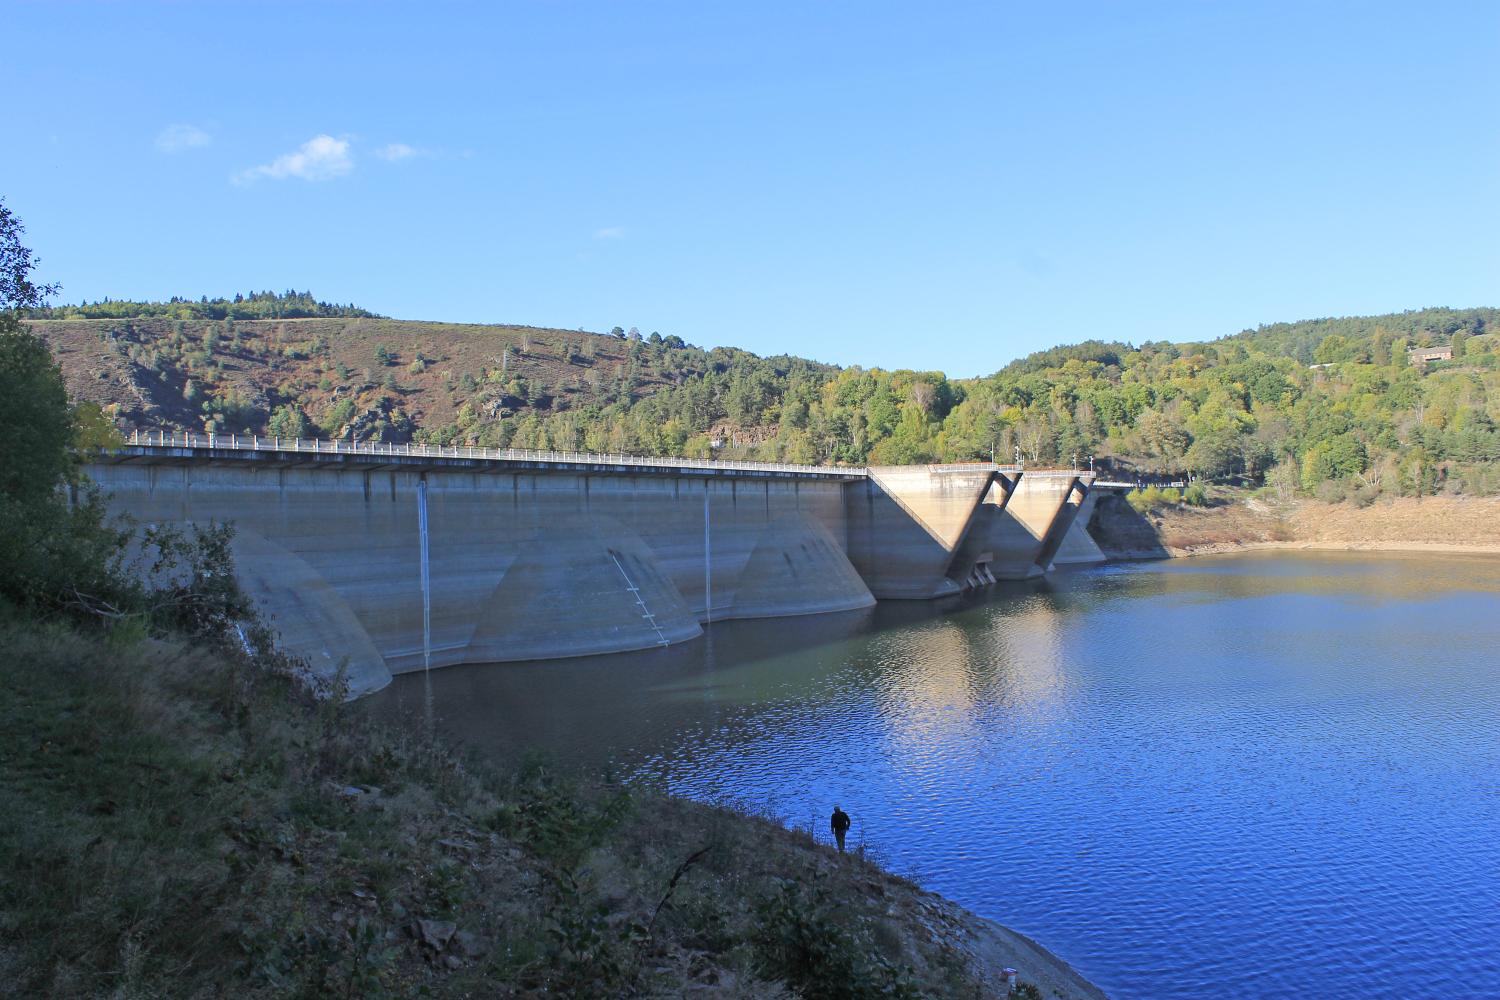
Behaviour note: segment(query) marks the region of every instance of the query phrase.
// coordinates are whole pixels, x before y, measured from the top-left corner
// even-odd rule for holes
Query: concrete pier
[[[1087,527],[1094,511],[1099,492],[1091,485],[1088,493],[1079,506],[1052,562],[1053,567],[1069,565],[1077,566],[1096,565],[1107,562],[1108,558],[1089,533]]]
[[[957,583],[971,588],[1000,580],[1023,580],[1047,572],[1075,517],[1077,506],[1086,494],[1089,475],[1063,472],[998,469],[983,501],[975,509],[964,543],[955,553],[947,574]]]
[[[1059,552],[1088,489],[1084,475],[1009,471],[989,464],[859,470],[526,453],[480,454],[475,450],[387,450],[215,441],[181,438],[177,442],[137,443],[95,460],[87,470],[119,510],[142,522],[233,522],[240,579],[280,631],[283,645],[328,677],[343,668],[355,694],[378,689],[394,674],[453,664],[575,656],[665,646],[695,638],[710,621],[822,613],[870,607],[877,598],[932,599],[998,579],[1042,573]]]
[[[948,575],[954,554],[963,544],[974,521],[974,512],[988,494],[996,472],[988,466],[952,467],[914,466],[871,468],[865,478],[845,486],[849,525],[849,556],[874,596],[884,599],[927,599],[958,593],[961,586]]]

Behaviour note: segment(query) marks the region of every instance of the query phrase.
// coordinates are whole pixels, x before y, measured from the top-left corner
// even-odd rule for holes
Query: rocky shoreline
[[[998,982],[1004,982],[1003,975],[1005,967],[1017,968],[1025,982],[1036,984],[1044,997],[1084,998],[1088,1000],[1107,1000],[1106,995],[1081,975],[1065,961],[1029,937],[991,921],[969,915],[974,921],[970,929],[971,953],[976,966],[1002,975]]]

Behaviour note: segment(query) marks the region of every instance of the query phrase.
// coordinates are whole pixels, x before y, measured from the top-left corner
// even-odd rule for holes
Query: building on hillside
[[[1440,346],[1413,348],[1408,350],[1408,358],[1411,365],[1424,369],[1430,362],[1451,360],[1453,356],[1452,347],[1447,345]]]

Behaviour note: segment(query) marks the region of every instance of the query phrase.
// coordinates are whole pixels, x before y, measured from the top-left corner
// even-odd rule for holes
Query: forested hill
[[[1451,344],[1462,355],[1464,342],[1470,337],[1491,332],[1500,333],[1500,309],[1426,309],[1379,316],[1332,318],[1266,325],[1240,333],[1233,338],[1249,349],[1291,358],[1306,364],[1354,361],[1361,363],[1388,364],[1402,348],[1398,341],[1408,346]]]
[[[948,380],[942,373],[840,368],[793,357],[763,358],[727,347],[708,350],[655,334],[420,323],[357,315],[269,319],[135,317],[39,320],[34,325],[54,347],[75,396],[99,402],[121,425],[464,443],[496,446],[773,459],[802,462],[895,464],[1022,457],[1030,464],[1065,464],[1090,457],[1124,474],[1186,472],[1365,500],[1380,492],[1500,491],[1500,337],[1500,310],[1482,308],[1275,324],[1206,342],[1126,344],[1095,341],[1039,352],[978,380]],[[1413,365],[1408,349],[1450,347],[1454,359]]]

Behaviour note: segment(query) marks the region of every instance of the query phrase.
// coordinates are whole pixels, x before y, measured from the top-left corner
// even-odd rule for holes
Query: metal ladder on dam
[[[608,552],[625,582],[627,591],[631,593],[642,612],[642,618],[646,619],[658,636],[657,646],[666,647],[670,644],[656,621],[655,615],[650,610],[642,597],[640,589],[636,586],[613,549],[609,549]]]

